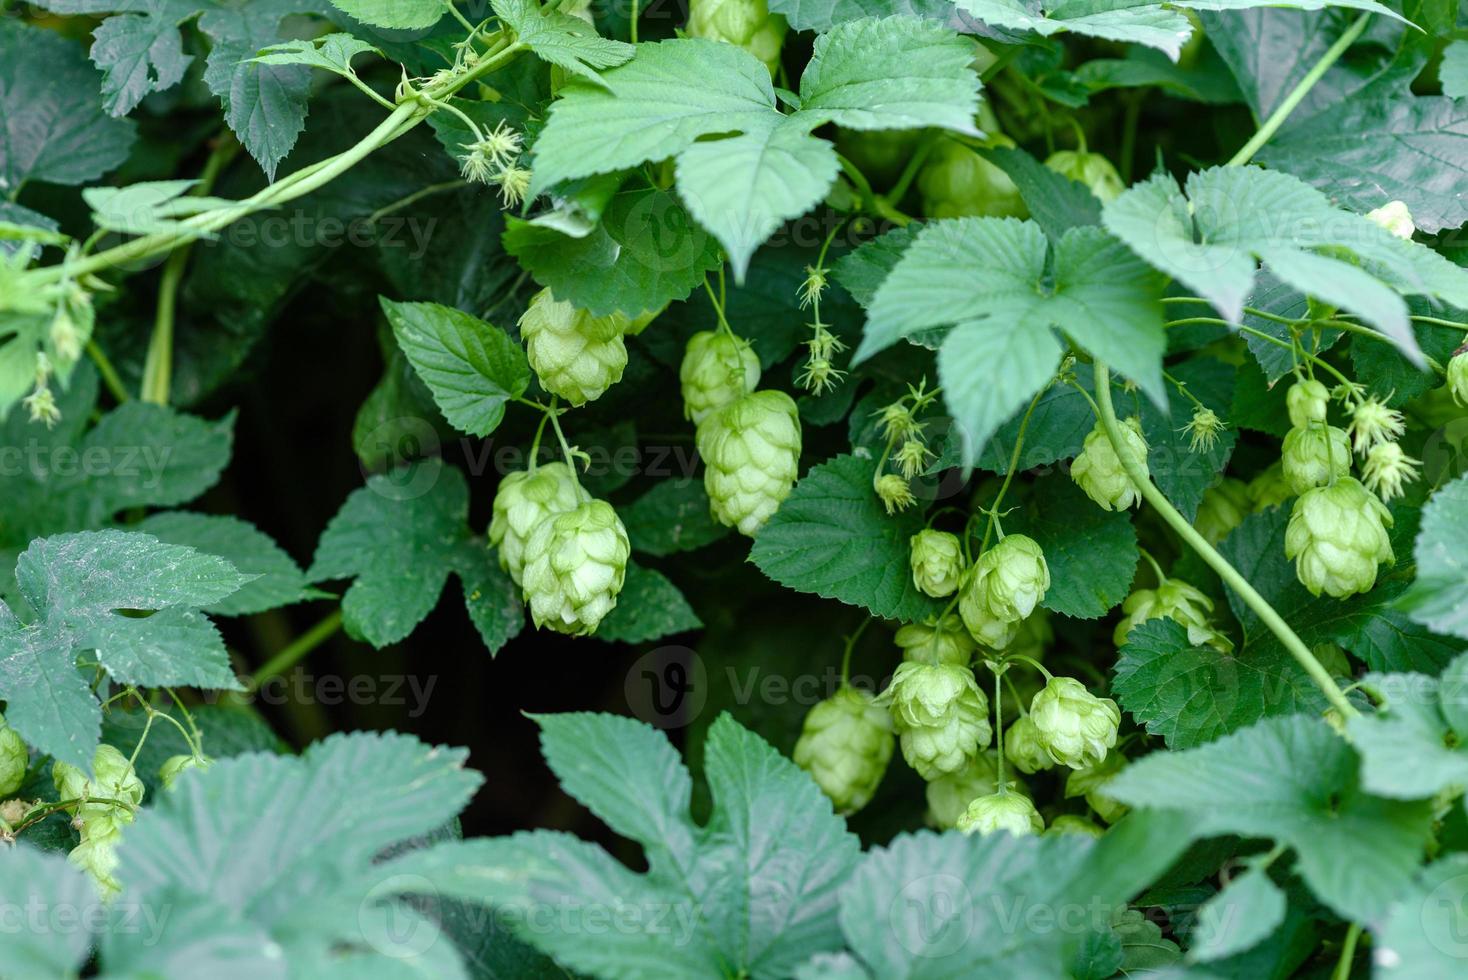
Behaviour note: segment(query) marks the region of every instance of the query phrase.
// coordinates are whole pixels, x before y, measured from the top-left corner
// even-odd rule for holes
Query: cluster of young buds
[[[531,180],[531,171],[518,164],[523,148],[523,134],[502,120],[489,133],[474,127],[475,140],[460,146],[466,152],[461,161],[461,175],[467,182],[489,184],[499,187],[502,202],[507,209],[517,207],[524,202]]]
[[[847,349],[822,320],[820,313],[820,302],[828,281],[826,270],[820,265],[806,267],[807,274],[798,291],[800,309],[812,309],[811,337],[806,341],[807,359],[797,380],[800,385],[814,394],[820,395],[834,388],[845,377],[845,372],[837,369],[834,362],[835,356]]]
[[[889,514],[903,510],[916,502],[909,481],[925,472],[935,456],[928,446],[925,434],[925,424],[918,418],[940,395],[941,389],[927,390],[925,379],[916,386],[909,386],[907,394],[875,412],[886,445],[873,482],[874,490]]]

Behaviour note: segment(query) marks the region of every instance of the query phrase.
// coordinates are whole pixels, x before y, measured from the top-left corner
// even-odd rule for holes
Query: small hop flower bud
[[[828,277],[825,269],[812,266],[806,266],[806,276],[798,290],[799,309],[807,309],[812,303],[820,298],[828,284]]]
[[[1374,586],[1380,562],[1393,563],[1394,556],[1387,530],[1394,522],[1386,506],[1354,479],[1345,477],[1331,485],[1307,491],[1295,504],[1286,531],[1285,556],[1296,561],[1297,578],[1315,596],[1324,592],[1337,598],[1368,591]]]
[[[910,538],[910,566],[915,587],[932,598],[942,598],[952,595],[958,588],[965,569],[961,542],[955,534],[926,528]]]
[[[977,646],[956,614],[950,613],[939,619],[905,625],[896,632],[894,642],[903,652],[903,660],[911,662],[967,667]]]
[[[778,68],[780,52],[788,26],[784,16],[769,13],[766,0],[691,0],[688,19],[685,29],[687,36],[725,42],[744,48],[765,64],[773,76]]]
[[[1044,832],[1045,836],[1057,836],[1065,834],[1081,835],[1098,838],[1106,834],[1104,829],[1086,817],[1074,814],[1063,814],[1054,818],[1049,826]]]
[[[525,558],[525,546],[533,530],[547,517],[570,511],[591,500],[590,494],[580,487],[570,466],[563,462],[552,462],[531,470],[509,473],[501,480],[493,504],[493,514],[488,533],[489,542],[498,549],[500,567],[508,571],[517,585],[521,584]]]
[[[1405,423],[1401,412],[1388,407],[1378,399],[1372,398],[1358,403],[1353,411],[1353,418],[1348,428],[1356,453],[1364,453],[1370,448],[1381,443],[1398,439],[1405,431]]]
[[[1128,509],[1140,500],[1140,492],[1125,471],[1102,425],[1099,421],[1085,439],[1082,451],[1072,463],[1071,476],[1093,501],[1107,511]],[[1120,430],[1132,457],[1140,462],[1145,473],[1148,449],[1138,418],[1132,417],[1125,420]]]
[[[1081,151],[1062,150],[1051,154],[1045,161],[1046,167],[1088,187],[1094,195],[1104,203],[1108,203],[1118,197],[1125,189],[1125,185],[1116,169],[1107,158],[1100,154]]]
[[[1384,442],[1371,447],[1362,468],[1365,486],[1371,491],[1378,494],[1383,501],[1389,501],[1404,494],[1404,485],[1415,481],[1419,476],[1421,462],[1406,455],[1397,442]]]
[[[27,746],[19,734],[5,722],[3,715],[0,715],[0,797],[7,797],[16,792],[23,783],[29,763],[29,754]]]
[[[1121,714],[1114,700],[1094,697],[1077,679],[1066,677],[1053,677],[1031,702],[1030,715],[1038,732],[1041,743],[1054,763],[1076,769],[1090,768],[1104,760],[1109,749],[1115,747]]]
[[[978,797],[971,802],[956,824],[957,829],[965,835],[977,833],[984,836],[1004,830],[1015,836],[1038,834],[1044,830],[1044,823],[1033,803],[1024,795],[1013,792],[1007,792]]]
[[[1192,585],[1177,579],[1166,579],[1155,589],[1143,589],[1133,592],[1121,606],[1126,615],[1118,624],[1112,637],[1117,646],[1123,646],[1134,628],[1153,619],[1167,618],[1186,628],[1189,641],[1194,646],[1207,644],[1226,654],[1233,648],[1232,642],[1214,627],[1210,618],[1215,606],[1213,600]]]
[[[1461,406],[1468,406],[1468,342],[1451,357],[1446,369],[1448,389],[1456,403]]]
[[[921,440],[910,439],[902,443],[893,459],[895,464],[903,477],[910,480],[924,473],[930,461],[935,456]]]
[[[1291,385],[1286,394],[1287,412],[1292,426],[1298,428],[1307,428],[1313,422],[1325,422],[1331,393],[1322,382],[1314,379],[1303,379]]]
[[[1012,534],[1004,537],[975,562],[960,593],[959,610],[966,627],[981,644],[996,650],[1005,648],[1014,640],[1021,622],[1032,613],[1050,586],[1050,573],[1041,548],[1033,539],[1021,534]]]
[[[526,200],[532,181],[532,172],[528,169],[516,166],[511,166],[500,170],[491,181],[499,186],[502,205],[506,208],[516,208]]]
[[[1241,481],[1226,476],[1216,485],[1205,491],[1193,523],[1201,535],[1211,544],[1217,544],[1242,523],[1252,506],[1248,487]]]
[[[1394,236],[1404,239],[1411,239],[1416,231],[1413,218],[1406,204],[1399,200],[1394,200],[1367,213],[1367,218],[1384,228]]]
[[[1024,713],[1013,723],[1005,734],[1004,741],[1005,756],[1018,771],[1029,775],[1050,767],[1054,764],[1040,739],[1031,717]]]
[[[207,770],[212,764],[212,760],[195,756],[191,754],[180,754],[168,758],[159,769],[159,780],[164,790],[171,790],[179,777],[185,772],[191,770]]]
[[[610,386],[620,380],[627,363],[627,353],[623,336],[630,321],[623,315],[595,317],[569,303],[556,300],[549,289],[542,289],[532,299],[519,324],[527,346],[528,359],[545,389],[577,406],[599,398]]]
[[[1107,824],[1113,824],[1127,812],[1127,807],[1105,794],[1105,787],[1128,762],[1120,752],[1112,752],[1099,764],[1084,769],[1074,770],[1067,776],[1065,787],[1066,798],[1083,797],[1094,812]]]
[[[889,442],[896,443],[915,439],[920,440],[923,426],[917,421],[913,412],[904,399],[885,406],[876,412],[884,439]]]
[[[987,699],[970,670],[964,667],[905,662],[898,666],[884,700],[889,702],[895,729],[899,735],[903,754],[909,765],[927,781],[964,768],[992,739]]]
[[[572,510],[543,519],[532,531],[524,552],[528,557],[523,574],[523,588],[536,626],[571,635],[584,635],[594,632],[602,619],[615,607],[624,581],[631,546],[624,527],[611,505],[601,500],[592,500]]]
[[[792,754],[793,761],[808,772],[833,803],[838,814],[856,813],[870,801],[882,779],[894,750],[893,724],[889,714],[870,693],[848,686],[815,705],[807,715]]]
[[[684,405],[684,417],[697,424],[710,413],[754,391],[761,377],[760,363],[749,342],[722,331],[701,331],[689,338],[680,367],[679,377]]]
[[[61,413],[49,385],[41,384],[28,396],[22,400],[22,406],[28,410],[30,421],[43,424],[48,428],[53,428],[61,418]]]
[[[1225,423],[1210,409],[1202,407],[1195,409],[1193,416],[1183,430],[1190,435],[1190,453],[1210,453],[1216,445],[1220,434],[1226,427]]]
[[[1259,512],[1280,506],[1294,496],[1288,480],[1284,474],[1282,461],[1277,461],[1249,482],[1248,490],[1253,512]]]
[[[908,481],[898,474],[888,473],[880,475],[875,481],[874,489],[878,497],[882,502],[888,515],[892,515],[913,505],[915,500]]]
[[[1313,424],[1305,428],[1292,428],[1286,435],[1282,443],[1281,462],[1284,479],[1293,493],[1299,495],[1315,487],[1326,485],[1349,474],[1351,455],[1346,433],[1340,429],[1329,425]]]
[[[697,448],[705,464],[705,485],[710,501],[712,517],[720,523],[737,528],[741,534],[752,536],[764,525],[790,493],[797,477],[801,444],[801,430],[797,407],[791,398],[779,390],[756,391],[713,412],[699,424],[696,436]]]
[[[990,750],[980,753],[959,771],[943,775],[926,783],[925,796],[928,805],[927,820],[931,825],[944,829],[953,829],[971,801],[979,797],[997,792],[997,751]],[[1011,792],[1025,793],[1024,787],[1013,781],[1009,788]]]

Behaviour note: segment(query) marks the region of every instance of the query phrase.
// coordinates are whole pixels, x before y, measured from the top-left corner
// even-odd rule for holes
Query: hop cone
[[[1287,480],[1284,475],[1282,462],[1276,461],[1249,482],[1248,487],[1252,510],[1258,512],[1277,507],[1290,499],[1294,495]]]
[[[988,702],[970,670],[964,667],[905,662],[899,665],[884,697],[889,700],[895,729],[899,735],[904,758],[923,778],[929,780],[960,770],[991,742],[992,735],[988,715]]]
[[[1004,748],[1005,756],[1019,772],[1029,774],[1051,768],[1054,764],[1040,739],[1039,734],[1031,718],[1027,715],[1021,715],[1010,727],[1004,736]]]
[[[1068,798],[1083,797],[1092,810],[1107,824],[1113,824],[1128,811],[1126,806],[1105,794],[1105,787],[1121,770],[1128,762],[1120,752],[1112,752],[1098,765],[1083,769],[1074,770],[1067,776],[1064,795]]]
[[[1241,524],[1252,508],[1252,503],[1248,486],[1239,480],[1225,477],[1221,482],[1205,491],[1193,523],[1201,535],[1211,544],[1216,544]]]
[[[912,536],[910,543],[910,563],[914,585],[925,594],[935,599],[952,595],[958,588],[964,571],[964,562],[961,543],[956,535],[947,532],[925,529]]]
[[[1094,195],[1104,203],[1112,201],[1125,190],[1125,185],[1115,167],[1103,155],[1082,151],[1063,150],[1051,154],[1045,161],[1045,166],[1088,187]]]
[[[1345,477],[1331,485],[1306,491],[1295,504],[1286,530],[1285,557],[1295,559],[1298,580],[1315,596],[1324,592],[1336,598],[1370,590],[1376,582],[1379,563],[1395,561],[1387,530],[1394,523],[1390,511],[1355,479]]]
[[[997,650],[1005,648],[1016,636],[1021,621],[1032,613],[1050,585],[1050,574],[1041,548],[1033,539],[1021,534],[1012,534],[1005,537],[976,560],[960,595],[959,610],[966,627],[981,644]]]
[[[523,572],[523,587],[535,625],[571,635],[590,634],[615,606],[624,581],[630,546],[625,529],[610,503],[592,499],[573,510],[550,517],[537,524],[525,548],[528,559]]]
[[[538,466],[535,470],[512,472],[501,479],[493,504],[493,514],[488,533],[489,542],[497,548],[501,567],[509,572],[517,585],[522,583],[526,543],[535,527],[547,517],[569,511],[591,500],[590,494],[580,487],[569,465],[562,461]]]
[[[6,724],[3,715],[0,715],[0,798],[7,797],[16,792],[23,784],[29,761],[29,753],[26,745],[20,735]]]
[[[567,302],[556,301],[549,289],[542,289],[533,298],[519,325],[526,343],[528,360],[545,390],[564,398],[575,407],[596,399],[621,378],[627,363],[627,353],[623,337],[630,322],[625,316],[595,317]]]
[[[902,650],[904,661],[931,664],[935,663],[967,667],[977,646],[957,615],[950,613],[938,619],[902,626],[895,635],[894,642]]]
[[[1028,211],[1016,186],[1007,174],[969,147],[951,139],[945,138],[939,140],[919,175],[918,189],[922,199],[924,214],[931,218],[948,218],[965,216],[1028,217]],[[1001,137],[991,141],[998,145],[1013,145],[1012,141]]]
[[[1031,702],[1030,715],[1045,750],[1056,764],[1078,769],[1092,767],[1104,760],[1109,749],[1115,746],[1121,713],[1113,700],[1094,697],[1077,679],[1066,677],[1053,677]]]
[[[1140,492],[1127,475],[1099,420],[1085,439],[1082,451],[1072,463],[1071,476],[1093,501],[1106,510],[1127,510],[1140,499]],[[1145,471],[1148,449],[1138,418],[1132,417],[1124,421],[1121,431],[1133,457],[1141,461]]]
[[[1054,818],[1049,827],[1043,832],[1047,836],[1056,836],[1064,834],[1073,834],[1082,835],[1098,838],[1104,835],[1105,830],[1086,817],[1074,814],[1063,814]]]
[[[686,31],[687,36],[725,42],[744,48],[765,64],[772,74],[778,69],[780,51],[788,26],[783,16],[769,13],[766,0],[691,0]]]
[[[1455,402],[1461,406],[1468,406],[1468,350],[1460,349],[1450,360],[1447,366],[1447,382],[1448,388]]]
[[[761,376],[760,364],[749,343],[723,332],[702,331],[693,335],[688,342],[680,368],[680,381],[685,417],[697,424],[711,412],[753,391]]]
[[[997,752],[991,749],[980,753],[967,765],[957,772],[944,775],[926,783],[925,795],[928,806],[927,819],[931,825],[944,829],[953,829],[971,801],[977,798],[997,792]],[[1011,778],[1009,792],[1025,792],[1022,785]]]
[[[1195,646],[1207,644],[1224,653],[1232,650],[1232,642],[1213,627],[1210,617],[1215,605],[1212,599],[1190,584],[1177,579],[1167,579],[1155,589],[1141,589],[1132,593],[1123,604],[1122,609],[1127,615],[1118,623],[1112,639],[1117,646],[1125,644],[1131,632],[1135,627],[1153,619],[1162,618],[1170,619],[1187,629],[1189,641]]]
[[[80,832],[81,843],[67,855],[72,863],[92,876],[104,898],[121,892],[121,886],[114,874],[118,861],[115,849],[121,838],[122,827],[133,822],[136,808],[142,803],[144,787],[127,758],[113,746],[102,744],[96,749],[93,762],[94,777],[89,780],[83,770],[60,761],[54,763],[52,774],[59,801],[78,801],[66,808]]]
[[[870,693],[848,686],[815,705],[807,715],[792,755],[794,762],[807,771],[831,800],[837,812],[844,815],[859,811],[870,801],[883,777],[894,750],[893,725],[889,714]]]
[[[1305,428],[1292,428],[1284,438],[1281,459],[1283,475],[1292,492],[1298,496],[1315,487],[1322,486],[1348,474],[1351,460],[1351,452],[1346,432],[1336,427],[1316,424]]]
[[[191,754],[183,754],[170,757],[161,765],[159,772],[159,781],[165,790],[171,789],[177,780],[184,772],[195,769],[206,770],[212,764],[211,760],[199,758]]]
[[[1314,379],[1305,379],[1292,384],[1286,394],[1287,413],[1294,428],[1306,428],[1315,422],[1326,422],[1330,393],[1324,384]]]
[[[801,444],[801,431],[796,404],[783,392],[770,390],[751,393],[710,414],[697,426],[697,448],[705,464],[705,486],[710,499],[712,516],[720,523],[737,528],[742,535],[753,536],[775,512],[792,489],[797,476]]]
[[[1044,829],[1043,821],[1031,801],[1024,795],[1014,792],[1007,792],[978,797],[971,802],[956,824],[957,829],[966,835],[976,833],[986,836],[1001,830],[1016,836],[1041,833]]]

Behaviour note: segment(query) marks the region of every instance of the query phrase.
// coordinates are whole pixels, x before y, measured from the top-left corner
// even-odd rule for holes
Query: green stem
[[[127,391],[117,371],[95,340],[89,340],[86,350],[97,368],[100,376],[108,390],[119,403],[127,402],[131,397]]]
[[[1228,162],[1227,166],[1236,166],[1248,163],[1253,157],[1280,129],[1288,118],[1325,74],[1345,52],[1363,33],[1371,16],[1370,12],[1363,12],[1350,26],[1290,92],[1253,136]]]
[[[369,224],[374,224],[383,217],[396,211],[416,203],[424,198],[448,191],[455,190],[468,186],[467,180],[456,179],[426,186],[391,203],[373,212],[365,221]]]
[[[1005,767],[1003,714],[1002,709],[1002,678],[1005,669],[1001,666],[994,670],[994,695],[996,762],[998,793],[1002,795],[1007,792]]]
[[[640,5],[639,0],[632,0],[630,13],[629,34],[630,43],[634,44],[638,44],[638,24],[640,13]]]
[[[246,684],[246,693],[254,693],[266,681],[287,671],[340,629],[343,621],[342,610],[338,608],[304,633],[260,667]]]
[[[1362,926],[1358,923],[1352,923],[1349,928],[1344,939],[1339,959],[1332,973],[1332,980],[1348,980],[1352,967],[1358,942],[1362,932]]]
[[[849,668],[855,645],[874,617],[866,616],[856,630],[846,638],[841,668],[841,685],[844,689],[849,683]]]
[[[1053,383],[1053,378],[1051,383],[1046,384],[1033,397],[1022,419],[1016,437],[1016,443],[1011,453],[1004,480],[989,511],[989,520],[981,543],[980,554],[986,549],[989,538],[997,522],[997,514],[1014,477],[1022,450],[1028,425],[1039,401]]]
[[[1134,457],[1112,406],[1109,369],[1101,360],[1095,360],[1094,365],[1098,416],[1119,461],[1142,495],[1158,514],[1239,596],[1280,641],[1322,691],[1329,702],[1347,718],[1358,714],[1325,668],[1267,600],[1260,595],[1242,574],[1217,551],[1176,509],[1152,482],[1143,462]]]
[[[1376,330],[1366,326],[1339,319],[1328,319],[1313,322],[1309,325],[1338,329],[1395,347],[1396,343],[1380,332]],[[1423,357],[1430,368],[1441,377],[1446,375],[1445,367],[1424,352]]]

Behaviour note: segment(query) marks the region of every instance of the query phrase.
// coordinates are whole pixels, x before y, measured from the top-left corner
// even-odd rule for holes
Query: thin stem
[[[577,472],[576,460],[571,447],[565,436],[559,421],[559,411],[556,406],[556,399],[553,399],[547,414],[567,464],[570,470],[573,481],[579,486],[579,478]]]
[[[640,5],[639,0],[631,0],[629,35],[630,42],[634,45],[638,43],[638,24],[640,13]]]
[[[1290,92],[1253,136],[1228,162],[1227,166],[1236,166],[1248,163],[1253,157],[1277,132],[1288,118],[1325,74],[1345,52],[1363,33],[1371,16],[1370,12],[1363,12],[1350,26]]]
[[[131,397],[127,391],[117,371],[95,340],[89,340],[86,349],[97,368],[101,378],[115,400],[121,403],[129,401]]]
[[[1338,329],[1395,347],[1395,342],[1380,332],[1376,330],[1366,326],[1339,319],[1313,321],[1310,325]],[[1430,368],[1440,376],[1445,376],[1446,370],[1438,361],[1424,353],[1423,357]]]
[[[871,621],[873,617],[867,615],[853,633],[846,637],[841,668],[841,685],[844,689],[849,683],[849,667],[855,645]]]
[[[720,328],[732,338],[737,339],[726,317],[723,304],[720,295],[716,294],[706,274],[703,283],[717,317]]]
[[[342,610],[338,608],[304,633],[260,667],[246,684],[246,693],[256,692],[264,682],[287,671],[340,629],[343,621]]]
[[[1339,381],[1344,384],[1350,384],[1349,379],[1340,371],[1328,362],[1314,354],[1307,352],[1298,344],[1284,341],[1265,332],[1243,325],[1237,325],[1236,329],[1241,332],[1249,334],[1274,345],[1290,350],[1309,363],[1319,367],[1330,373]]]
[[[920,141],[897,181],[884,197],[885,201],[894,205],[902,200],[923,165],[938,142],[934,137],[928,136]]]
[[[476,27],[466,19],[458,9],[452,0],[444,0],[447,10],[464,28],[470,32],[471,39],[477,31]]]
[[[1029,422],[1039,401],[1053,383],[1053,380],[1041,388],[1033,397],[1021,421],[1016,437],[1016,443],[1011,453],[1004,480],[989,511],[989,520],[981,543],[980,554],[986,549],[989,538],[998,520],[997,514],[1015,475]]]
[[[1002,665],[994,669],[994,695],[996,760],[998,791],[1002,796],[1007,790],[1005,774],[1004,734],[1002,704],[1002,678],[1004,669]]]
[[[1340,957],[1332,973],[1332,980],[1348,980],[1352,967],[1358,942],[1362,932],[1362,926],[1358,923],[1352,923],[1348,929],[1343,941]]]
[[[469,186],[468,182],[462,179],[457,179],[430,185],[413,192],[377,210],[367,217],[366,222],[370,224],[374,224],[383,217],[432,195]]]
[[[1152,482],[1143,463],[1134,457],[1112,406],[1109,371],[1105,363],[1097,359],[1094,363],[1098,416],[1119,461],[1142,495],[1158,514],[1243,600],[1275,635],[1322,691],[1329,702],[1348,718],[1358,714],[1320,662],[1268,601],[1261,596],[1241,573],[1218,552],[1176,509]]]

